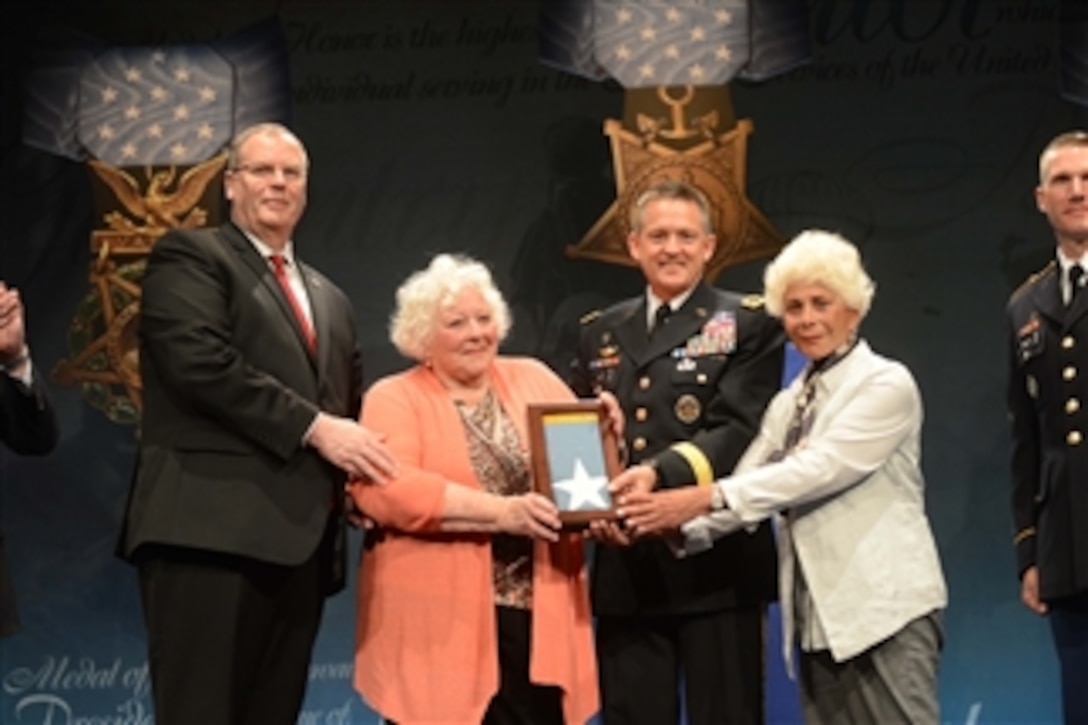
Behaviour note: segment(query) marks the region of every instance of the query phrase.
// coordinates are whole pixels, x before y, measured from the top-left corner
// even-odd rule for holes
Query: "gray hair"
[[[464,255],[440,254],[433,258],[427,268],[415,272],[396,290],[396,308],[390,320],[390,339],[400,353],[414,360],[422,361],[435,331],[438,312],[443,307],[452,303],[461,292],[467,289],[474,289],[480,293],[491,309],[494,316],[500,342],[505,339],[511,325],[510,313],[504,298],[495,285],[488,268],[482,263]]]
[[[713,233],[710,204],[705,194],[697,188],[684,182],[672,180],[666,180],[651,187],[642,193],[637,199],[631,209],[629,218],[630,230],[636,234],[642,230],[644,211],[648,204],[656,200],[676,200],[689,202],[695,204],[699,210],[703,225],[703,231],[708,234]]]
[[[1081,131],[1070,131],[1058,135],[1050,141],[1041,153],[1039,159],[1039,172],[1040,184],[1045,184],[1049,165],[1055,153],[1060,149],[1070,147],[1088,147],[1088,133]]]
[[[857,248],[841,235],[822,230],[805,230],[789,242],[766,268],[764,274],[764,294],[767,311],[779,319],[783,315],[787,290],[794,284],[821,284],[836,293],[848,307],[857,311],[863,319],[870,308],[876,285],[864,270]]]
[[[282,124],[273,122],[262,122],[248,127],[236,134],[229,145],[227,166],[227,170],[236,170],[239,165],[239,150],[246,141],[255,136],[262,135],[280,136],[296,144],[300,149],[303,161],[304,171],[309,171],[309,159],[305,147],[295,134]]]

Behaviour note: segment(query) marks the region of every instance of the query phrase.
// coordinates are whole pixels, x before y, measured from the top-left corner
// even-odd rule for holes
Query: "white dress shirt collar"
[[[256,236],[245,230],[241,230],[263,259],[267,260],[274,254],[279,254],[283,256],[289,269],[296,267],[293,253],[293,242],[288,241],[282,250],[275,250],[261,240]]]
[[[660,298],[655,295],[649,287],[646,287],[646,294],[647,330],[653,327],[657,310],[662,304],[668,304],[673,312],[678,311],[686,302],[694,292],[695,286],[674,297],[667,303],[663,302]]]

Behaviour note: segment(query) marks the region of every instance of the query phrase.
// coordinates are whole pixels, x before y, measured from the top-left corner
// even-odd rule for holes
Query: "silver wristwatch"
[[[721,511],[728,508],[727,501],[722,487],[715,483],[712,487],[710,503],[710,508],[712,512]]]

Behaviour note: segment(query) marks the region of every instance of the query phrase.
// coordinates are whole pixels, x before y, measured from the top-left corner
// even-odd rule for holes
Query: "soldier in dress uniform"
[[[1012,504],[1015,528],[1013,542],[1016,549],[1022,601],[1032,611],[1048,617],[1060,662],[1064,719],[1069,723],[1088,723],[1088,439],[1088,411],[1083,409],[1088,403],[1088,297],[1082,289],[1088,248],[1088,132],[1063,133],[1050,142],[1040,157],[1040,183],[1035,192],[1037,207],[1046,215],[1057,240],[1056,259],[1026,281],[1010,298],[1007,308],[1010,341],[1007,398],[1012,435]]]
[[[585,317],[571,385],[584,397],[608,390],[617,396],[626,416],[625,442],[632,468],[623,474],[646,488],[703,485],[729,473],[754,436],[768,401],[780,388],[785,338],[779,323],[765,314],[761,296],[743,296],[714,288],[702,279],[715,245],[708,202],[699,190],[678,182],[666,182],[643,193],[632,211],[628,250],[648,280],[646,294]],[[598,545],[592,581],[604,718],[605,723],[676,723],[680,709],[677,682],[684,679],[684,707],[689,723],[749,723],[763,720],[763,640],[765,608],[776,592],[775,549],[769,526],[721,538],[709,553],[679,559],[660,538],[629,542],[621,527],[597,522],[596,535],[627,546]]]

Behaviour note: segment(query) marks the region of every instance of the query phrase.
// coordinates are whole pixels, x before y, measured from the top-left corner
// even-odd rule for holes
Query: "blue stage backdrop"
[[[134,572],[112,554],[136,445],[134,426],[110,420],[100,400],[53,374],[86,345],[92,263],[90,229],[103,226],[93,210],[91,173],[83,161],[42,150],[65,139],[48,138],[32,147],[21,141],[36,61],[66,49],[216,43],[265,21],[277,24],[285,41],[292,125],[308,146],[313,166],[309,209],[297,236],[298,253],[345,288],[356,306],[368,381],[404,366],[385,335],[396,285],[438,251],[465,252],[489,262],[513,307],[516,322],[507,348],[564,365],[573,323],[586,309],[641,290],[635,271],[563,256],[615,198],[616,188],[603,123],[623,114],[623,90],[546,67],[537,60],[537,2],[435,0],[186,2],[19,0],[3,9],[3,227],[0,277],[22,290],[37,373],[48,378],[64,429],[60,449],[41,461],[0,454],[0,517],[22,606],[23,632],[0,643],[0,723],[151,723],[143,631]],[[1053,240],[1032,199],[1039,149],[1057,132],[1088,124],[1084,108],[1061,94],[1082,95],[1083,26],[1063,24],[1058,0],[811,0],[812,62],[760,84],[735,79],[728,85],[737,116],[753,122],[747,157],[746,194],[784,237],[813,226],[838,230],[858,243],[878,286],[874,307],[862,330],[874,348],[911,366],[925,400],[924,462],[929,510],[950,587],[940,684],[943,720],[956,723],[1051,723],[1058,719],[1056,668],[1046,623],[1020,606],[1011,545],[1003,381],[1003,306],[1011,290],[1052,255]],[[377,719],[353,690],[353,598],[350,591],[329,601],[313,662],[302,723],[374,723]],[[795,722],[797,705],[771,660],[771,721]],[[763,260],[726,270],[717,281],[724,287],[758,291]],[[63,115],[64,105],[34,112]]]

